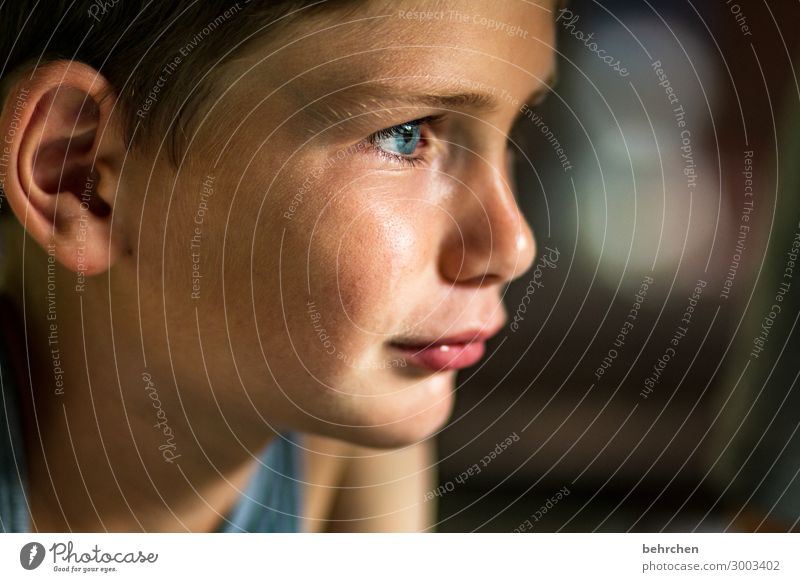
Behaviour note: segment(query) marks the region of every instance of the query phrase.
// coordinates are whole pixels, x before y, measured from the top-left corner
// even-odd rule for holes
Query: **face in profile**
[[[425,438],[441,427],[452,410],[456,372],[481,360],[485,340],[502,330],[507,317],[501,300],[506,284],[529,269],[535,254],[534,236],[516,204],[510,160],[515,146],[508,137],[524,105],[546,89],[553,67],[553,6],[523,2],[365,3],[355,16],[339,19],[321,13],[275,36],[257,40],[214,73],[218,90],[193,116],[196,132],[189,135],[177,169],[170,166],[161,147],[126,157],[114,206],[114,232],[126,250],[112,266],[109,295],[119,349],[144,350],[153,377],[173,379],[191,420],[193,400],[219,409],[233,429],[252,422],[312,432],[374,446],[397,446]]]
[[[504,286],[529,268],[535,253],[534,238],[516,204],[508,158],[514,147],[508,136],[524,102],[545,86],[552,67],[552,14],[547,7],[512,1],[486,5],[454,2],[445,11],[431,3],[428,15],[421,5],[364,10],[356,20],[307,22],[292,37],[257,44],[222,73],[227,90],[204,110],[174,185],[156,172],[148,185],[139,255],[139,286],[148,290],[144,312],[158,317],[163,307],[178,376],[209,384],[197,352],[202,349],[213,388],[232,410],[251,407],[275,423],[374,445],[402,444],[423,438],[441,427],[452,409],[456,370],[476,363],[482,354],[482,341],[502,330],[506,317],[501,301]],[[131,168],[131,175],[149,175],[149,168]],[[493,28],[490,21],[508,23],[506,29]]]

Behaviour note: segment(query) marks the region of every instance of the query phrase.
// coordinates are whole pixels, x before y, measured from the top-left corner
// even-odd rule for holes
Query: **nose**
[[[511,185],[509,171],[504,163],[493,164],[476,156],[465,170],[457,177],[460,181],[452,200],[450,211],[453,218],[450,229],[443,241],[440,260],[440,271],[445,278],[456,283],[481,286],[506,283],[520,276],[530,268],[535,256],[535,243],[533,234],[518,206]]]

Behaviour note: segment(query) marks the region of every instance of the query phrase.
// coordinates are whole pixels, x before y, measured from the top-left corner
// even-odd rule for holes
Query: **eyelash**
[[[406,156],[385,150],[375,143],[381,139],[392,137],[393,131],[403,126],[411,125],[421,127],[434,125],[444,117],[444,115],[431,115],[391,126],[380,130],[367,137],[366,141],[377,155],[394,162],[411,167],[416,167],[424,162],[424,156]],[[519,119],[515,119],[509,132],[509,140],[516,141],[516,147],[509,141],[505,146],[510,150],[513,164],[519,163],[522,156],[517,148],[524,145],[523,133],[520,128]],[[420,143],[427,139],[421,136]]]
[[[411,167],[416,167],[424,162],[424,156],[406,156],[393,152],[388,151],[378,146],[376,142],[383,139],[392,137],[393,131],[403,126],[413,125],[421,128],[432,125],[442,119],[443,115],[431,115],[391,126],[380,130],[370,135],[366,140],[376,154],[386,159]],[[420,136],[420,143],[423,145],[428,138]]]

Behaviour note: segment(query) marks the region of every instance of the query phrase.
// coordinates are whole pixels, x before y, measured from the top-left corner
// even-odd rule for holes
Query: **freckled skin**
[[[450,2],[461,13],[477,12],[528,30],[527,39],[493,31],[467,20],[462,23],[422,22],[396,17],[399,8],[423,10],[430,2],[397,3],[389,9],[366,3],[358,18],[391,14],[383,19],[339,25],[334,31],[319,32],[333,21],[309,22],[301,31],[311,36],[287,46],[284,40],[256,43],[224,71],[225,94],[209,106],[175,184],[169,216],[159,196],[173,188],[169,171],[158,172],[143,211],[147,232],[168,234],[166,246],[160,236],[144,237],[138,250],[139,271],[131,264],[118,267],[120,287],[135,278],[150,291],[141,297],[142,317],[156,329],[166,328],[172,346],[171,365],[187,387],[210,385],[232,426],[245,426],[256,415],[274,424],[375,446],[397,446],[420,440],[443,426],[452,408],[455,372],[436,373],[391,364],[401,357],[387,344],[392,338],[413,334],[437,337],[502,321],[501,288],[528,268],[535,254],[533,236],[515,204],[505,164],[507,134],[520,106],[505,102],[493,113],[442,112],[449,117],[433,135],[453,144],[439,143],[438,155],[412,169],[367,151],[353,151],[339,159],[336,150],[363,142],[369,134],[337,137],[336,130],[310,136],[303,107],[317,96],[370,79],[426,75],[479,82],[522,99],[545,81],[552,69],[553,16],[549,9],[511,0],[497,3]],[[215,192],[203,224],[201,298],[188,301],[192,274],[187,252],[202,179],[213,173]],[[372,131],[420,117],[420,109],[396,110]],[[141,200],[127,200],[119,215],[138,223]],[[144,180],[149,173],[132,162],[131,181]],[[352,103],[352,111],[381,108],[376,104]],[[199,366],[201,345],[208,369]],[[263,58],[278,48],[277,57]]]
[[[341,487],[334,507],[348,517],[367,511],[374,531],[425,528],[419,507],[401,518],[388,509],[398,503],[414,506],[430,486],[430,437],[447,421],[453,406],[455,371],[433,372],[435,365],[397,348],[396,343],[423,345],[457,334],[502,330],[505,318],[501,294],[507,283],[527,271],[536,255],[533,235],[517,207],[508,166],[508,134],[530,92],[546,87],[553,70],[553,15],[550,0],[363,2],[348,11],[323,10],[244,44],[231,61],[219,66],[186,127],[186,151],[176,170],[159,140],[131,152],[112,85],[88,64],[61,59],[33,66],[10,85],[30,102],[12,133],[9,102],[0,113],[0,131],[14,137],[3,192],[18,222],[0,230],[13,261],[5,284],[22,316],[19,368],[29,367],[31,391],[20,375],[32,527],[37,531],[214,531],[250,481],[259,455],[279,431],[297,430],[328,468],[311,479],[319,490],[331,489],[342,474],[360,484],[411,477],[398,498],[395,487]],[[58,376],[51,342],[50,286],[57,290]],[[90,167],[96,179],[89,213],[83,213],[78,200]],[[77,133],[79,145],[57,169],[49,163]],[[413,160],[390,151],[400,125]],[[308,503],[314,514],[328,520],[331,496]],[[457,20],[419,19],[425,10],[459,14]],[[364,461],[374,446],[399,449]],[[436,360],[449,349],[424,352]],[[408,127],[420,133],[409,142]]]

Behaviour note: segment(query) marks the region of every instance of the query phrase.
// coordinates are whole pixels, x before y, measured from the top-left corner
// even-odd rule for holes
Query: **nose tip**
[[[442,255],[442,273],[453,282],[479,285],[506,283],[519,277],[531,267],[535,256],[536,247],[533,233],[517,204],[512,191],[502,172],[491,171],[488,175],[475,180],[472,188],[465,188],[456,195],[466,200],[459,200],[453,214],[455,218],[455,228],[445,245]]]
[[[514,265],[512,274],[508,278],[510,281],[516,279],[529,270],[532,265],[536,255],[536,242],[532,231],[528,223],[520,211],[520,225],[515,242],[516,246],[516,255],[519,259]]]

